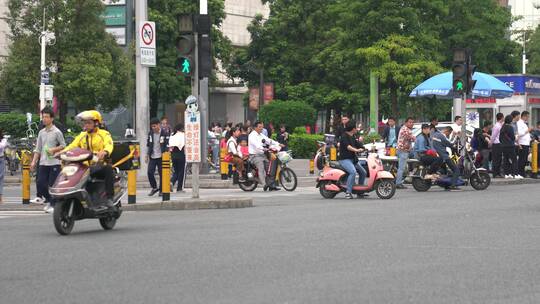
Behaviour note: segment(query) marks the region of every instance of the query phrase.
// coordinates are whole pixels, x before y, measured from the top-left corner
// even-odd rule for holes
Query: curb
[[[191,199],[177,200],[165,202],[152,203],[125,205],[121,208],[125,211],[144,211],[167,210],[191,210],[214,209],[244,208],[249,207],[253,207],[253,200],[250,198],[230,198],[228,199]]]
[[[122,206],[122,211],[145,211],[168,210],[192,210],[215,209],[221,209],[242,208],[253,207],[253,198],[233,198],[221,199],[217,198],[203,199],[190,199],[177,199],[165,202],[146,203],[127,205]],[[0,207],[0,211],[43,211],[43,205],[29,204],[30,205],[14,204],[2,204]]]

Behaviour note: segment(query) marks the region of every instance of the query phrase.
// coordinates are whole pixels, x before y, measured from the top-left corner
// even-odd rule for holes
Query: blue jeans
[[[398,150],[397,152],[398,162],[398,168],[396,180],[396,185],[402,185],[404,180],[404,177],[403,177],[405,169],[407,168],[407,160],[410,158],[411,154],[410,152]]]
[[[348,193],[352,193],[352,191],[354,184],[357,171],[359,175],[359,179],[358,184],[363,186],[366,175],[367,175],[365,169],[361,166],[359,162],[354,163],[354,161],[350,159],[345,159],[343,160],[339,160],[340,165],[345,169],[348,174],[347,183],[347,188],[346,192]]]

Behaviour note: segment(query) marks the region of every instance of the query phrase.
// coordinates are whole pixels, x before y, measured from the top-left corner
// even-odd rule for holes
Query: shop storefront
[[[502,99],[486,98],[477,98],[467,100],[467,123],[475,127],[480,127],[485,120],[489,120],[494,121],[496,114],[500,112],[507,115],[516,110],[521,112],[526,110],[532,113],[530,122],[533,124],[540,120],[540,76],[510,74],[508,75],[493,75],[498,79],[502,81],[514,90],[514,96]]]

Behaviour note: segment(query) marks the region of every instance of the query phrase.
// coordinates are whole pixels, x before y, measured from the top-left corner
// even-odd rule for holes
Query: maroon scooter
[[[97,158],[91,151],[79,148],[75,148],[59,155],[64,165],[54,184],[49,190],[52,198],[56,200],[53,215],[54,226],[59,234],[64,235],[70,234],[76,220],[95,218],[99,219],[101,226],[106,230],[113,229],[122,212],[120,199],[125,195],[126,191],[127,178],[125,173],[117,169],[113,165],[114,171],[114,189],[115,191],[112,208],[106,206],[106,199],[105,181],[90,177],[91,168],[89,165],[89,161],[96,162]]]

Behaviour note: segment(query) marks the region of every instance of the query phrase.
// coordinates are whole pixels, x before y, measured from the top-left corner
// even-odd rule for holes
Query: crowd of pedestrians
[[[538,155],[530,155],[531,145],[534,141],[538,142],[540,138],[540,120],[535,127],[529,126],[530,113],[526,111],[521,112],[515,111],[505,117],[502,113],[497,113],[495,126],[491,121],[485,121],[480,128],[475,129],[470,140],[471,148],[477,151],[476,165],[492,173],[494,178],[521,179],[526,176],[526,166],[530,157],[538,157]],[[427,177],[435,179],[439,177],[437,173],[443,164],[452,172],[451,185],[450,189],[457,189],[456,182],[460,174],[459,169],[450,156],[448,150],[452,151],[462,136],[461,131],[464,122],[462,116],[455,116],[453,125],[439,129],[437,119],[432,119],[429,124],[423,124],[421,133],[415,137],[412,133],[414,118],[407,118],[401,127],[397,126],[395,118],[389,118],[381,136],[387,147],[393,147],[397,148],[398,167],[396,179],[397,189],[407,188],[403,184],[405,171],[407,167],[407,159],[416,158],[429,168]],[[344,126],[349,118],[343,117],[341,125],[337,129],[336,136],[342,136]]]

